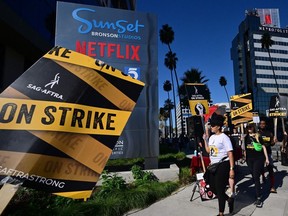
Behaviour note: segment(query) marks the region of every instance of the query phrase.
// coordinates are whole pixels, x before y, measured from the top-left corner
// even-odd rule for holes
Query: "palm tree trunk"
[[[174,107],[175,126],[176,131],[175,132],[176,137],[178,137],[177,121],[176,106],[175,106],[176,104],[175,90],[174,86],[174,82],[172,70],[170,71],[171,73],[171,77],[173,92]]]
[[[171,109],[170,106],[168,112],[169,110],[169,136],[171,139],[172,135],[172,128],[171,130],[172,126],[172,122],[171,113]],[[168,96],[168,100],[170,100],[170,98],[169,91],[167,91]]]
[[[173,126],[172,121],[171,108],[169,108],[169,134],[171,141],[172,139],[172,132]]]
[[[226,93],[227,99],[229,105],[229,109],[231,106],[230,105],[230,101],[226,87],[225,85],[224,88]]]
[[[167,133],[168,135],[167,130],[167,121],[165,118],[164,123],[164,137],[166,142],[167,137]]]
[[[274,68],[271,57],[270,52],[269,48],[268,50],[267,48],[269,58],[271,65],[273,74],[275,81],[277,91],[278,95],[279,96],[280,96],[279,87],[277,82],[276,75],[274,69]]]
[[[273,62],[272,64],[272,59],[270,54],[270,50],[268,49],[267,48],[269,58],[271,65],[273,74],[275,81],[277,92],[277,93],[280,101],[280,94],[278,85],[275,72],[274,69]],[[274,131],[275,129],[274,133],[274,136],[277,137],[277,117],[273,120],[275,120],[274,123]],[[285,131],[284,127],[283,129],[283,133]],[[282,118],[282,121],[284,121],[284,118]]]
[[[179,83],[177,73],[175,68],[174,67],[174,72],[177,86],[179,99],[180,107],[180,112],[181,124],[181,128],[182,134],[184,134],[184,130],[183,117],[183,113],[182,109],[181,100],[179,92],[180,86],[179,88]],[[176,109],[175,92],[173,88],[174,97],[175,109],[176,129],[176,138],[177,136],[177,132],[178,134],[177,127],[177,122]],[[168,48],[171,53],[172,51],[170,44],[168,42]],[[172,75],[172,71],[171,70],[172,86],[174,87]]]

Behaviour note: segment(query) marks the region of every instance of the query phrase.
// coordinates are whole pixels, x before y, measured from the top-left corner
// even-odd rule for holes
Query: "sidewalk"
[[[273,164],[279,169],[275,173],[277,194],[269,194],[269,177],[266,182],[267,183],[262,184],[264,193],[263,195],[264,203],[262,208],[258,208],[253,204],[255,200],[254,197],[254,186],[246,164],[237,166],[238,181],[236,185],[237,189],[237,195],[235,199],[234,215],[239,216],[288,216],[288,166],[282,166],[280,161]],[[170,196],[142,210],[135,210],[124,215],[127,216],[183,216],[187,215],[191,216],[195,215],[204,216],[218,215],[218,204],[217,199],[205,201],[201,201],[200,196],[197,189],[194,195],[193,199],[190,203],[194,183],[182,188]],[[226,202],[225,215],[228,215],[228,206]],[[269,172],[265,172],[266,176]]]

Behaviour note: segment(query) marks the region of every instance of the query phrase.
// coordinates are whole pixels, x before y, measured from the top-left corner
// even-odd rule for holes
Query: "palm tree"
[[[230,101],[226,87],[227,83],[227,81],[225,77],[223,76],[221,76],[219,80],[220,87],[221,86],[223,86],[225,90],[227,98],[229,108],[231,108]],[[227,120],[229,130],[232,131],[232,125],[230,113],[227,113],[225,114],[227,119],[226,122]]]
[[[227,98],[227,100],[230,108],[230,101],[226,87],[227,83],[227,81],[225,77],[223,76],[221,76],[219,80],[220,87],[221,86],[223,86],[225,90]]]
[[[176,61],[177,63],[178,59],[176,56],[176,53],[172,53],[170,50],[166,55],[166,57],[164,61],[165,66],[170,70],[171,79],[172,83],[172,86],[174,87],[173,70],[176,66]],[[176,109],[174,109],[175,126],[176,130],[176,137],[178,137],[177,122],[177,118]],[[175,90],[175,88],[173,88],[173,98],[175,104],[176,103]]]
[[[166,99],[168,100],[165,100],[164,105],[164,109],[168,111],[169,113],[169,122],[170,126],[169,129],[170,127],[169,133],[170,131],[170,138],[172,138],[173,128],[171,114],[171,110],[174,109],[174,104],[170,99]]]
[[[172,28],[167,24],[166,24],[162,26],[162,28],[159,33],[160,39],[160,41],[168,46],[169,52],[171,52],[172,53],[168,55],[173,55],[172,50],[170,45],[174,40],[174,32]],[[184,134],[184,130],[183,115],[182,108],[181,95],[178,95],[179,97],[180,110],[181,124],[181,129],[183,134]],[[179,93],[179,84],[178,77],[176,69],[176,60],[175,63],[172,69],[174,72],[175,77],[178,91]],[[177,127],[176,129],[176,137],[177,135]],[[174,102],[176,103],[175,99],[174,97]],[[174,88],[174,84],[172,83],[173,84],[173,88]],[[176,53],[175,56],[176,58]],[[170,67],[169,69],[171,70]],[[166,55],[167,57],[167,54]]]
[[[166,139],[168,134],[166,128],[167,130],[167,121],[169,118],[169,111],[167,110],[163,107],[161,107],[159,111],[159,119],[160,121],[164,121],[164,126],[165,124],[164,131],[164,132],[165,137]]]
[[[279,88],[276,77],[274,69],[270,52],[270,48],[274,43],[275,42],[271,39],[271,35],[267,32],[265,32],[262,36],[260,41],[261,41],[262,50],[264,47],[267,50],[269,58],[271,65],[272,70],[275,81],[277,92],[279,98],[280,100],[280,95]],[[275,119],[276,127],[274,127],[274,136],[277,137],[277,116]],[[284,118],[281,118],[282,123],[283,126],[284,125]],[[284,128],[282,125],[283,133],[284,131],[285,133]]]
[[[192,68],[191,70],[187,70],[184,74],[184,75],[181,79],[182,83],[179,89],[179,95],[184,95],[183,104],[185,107],[189,107],[189,99],[186,92],[185,83],[201,83],[205,84],[207,91],[205,93],[204,97],[208,99],[209,103],[211,100],[211,94],[209,89],[207,85],[206,84],[209,80],[204,76],[202,76],[202,71],[198,70],[199,69]]]
[[[168,80],[166,80],[163,85],[164,92],[165,90],[168,94],[168,99],[170,99],[169,92],[170,91],[172,90],[172,85],[170,81]]]
[[[278,95],[280,94],[279,89],[279,88],[276,77],[273,65],[271,56],[270,52],[270,48],[274,43],[275,42],[271,39],[271,35],[267,32],[265,32],[262,36],[260,42],[261,40],[261,43],[262,49],[266,49],[268,53],[269,58],[271,65],[272,70],[275,81],[277,91]]]
[[[171,27],[167,24],[166,24],[162,26],[162,28],[159,33],[160,39],[160,40],[162,43],[167,45],[170,52],[171,50],[172,52],[170,44],[174,41],[174,32],[172,28],[173,27]]]

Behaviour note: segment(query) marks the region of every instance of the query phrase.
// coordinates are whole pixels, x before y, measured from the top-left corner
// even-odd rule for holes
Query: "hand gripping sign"
[[[5,90],[0,95],[0,176],[1,183],[14,182],[19,182],[24,186],[47,191],[58,195],[76,198],[86,198],[90,197],[92,190],[105,166],[108,159],[117,140],[126,124],[140,94],[144,86],[142,82],[124,74],[120,71],[100,61],[62,47],[54,47]]]

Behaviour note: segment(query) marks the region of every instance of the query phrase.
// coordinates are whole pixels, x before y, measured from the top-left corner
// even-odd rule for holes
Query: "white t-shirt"
[[[222,133],[217,135],[215,134],[213,134],[209,139],[210,156],[211,164],[219,162],[223,157],[228,156],[228,152],[233,150],[232,144],[229,137],[226,134]],[[227,160],[229,160],[229,158],[224,159]]]

